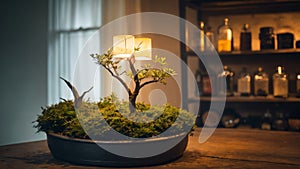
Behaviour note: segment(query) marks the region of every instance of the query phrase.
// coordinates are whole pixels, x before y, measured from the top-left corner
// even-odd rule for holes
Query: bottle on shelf
[[[242,32],[240,34],[240,50],[243,51],[251,51],[252,49],[251,45],[252,43],[252,37],[249,27],[249,23],[248,25],[247,23],[243,25]]]
[[[228,128],[234,128],[238,127],[239,124],[241,120],[241,118],[240,114],[233,109],[231,108],[225,108],[221,119],[221,123],[223,127]]]
[[[289,113],[288,122],[289,130],[296,131],[300,131],[300,118],[299,111],[295,110],[293,110],[293,111]]]
[[[276,33],[277,41],[277,49],[289,49],[294,48],[294,32],[292,28],[288,23],[287,25],[286,19],[283,17],[278,17],[277,20],[277,29]]]
[[[251,75],[246,71],[248,70],[244,67],[243,67],[241,72],[240,73],[240,74],[237,81],[238,82],[237,85],[237,92],[242,96],[250,96],[251,92]]]
[[[233,96],[234,94],[234,77],[235,73],[227,66],[225,64],[224,69],[224,71],[219,74],[218,77],[218,85],[219,93],[220,95]],[[221,82],[223,81],[224,79],[226,82],[226,89]]]
[[[277,72],[273,74],[273,93],[274,97],[288,97],[288,80],[287,75],[288,74],[284,73],[284,67],[280,66],[277,67]]]
[[[274,28],[272,27],[262,27],[261,26],[259,35],[260,43],[260,48],[261,50],[268,49],[275,49],[275,39]]]
[[[264,130],[271,130],[272,128],[272,120],[273,122],[272,117],[272,113],[271,115],[269,108],[264,114],[264,115],[261,121],[261,125],[260,128]]]
[[[210,26],[208,26],[206,31],[205,34],[208,41],[209,39],[209,43],[207,40],[206,43],[206,49],[210,50],[214,50],[215,46],[216,46],[215,43],[215,37],[213,31],[212,31]]]
[[[205,96],[210,96],[212,93],[212,89],[211,80],[207,72],[204,72],[202,75],[202,95]]]
[[[198,70],[196,71],[195,76],[197,83],[200,95],[203,96],[210,96],[212,92],[212,87],[210,79],[210,77],[206,71],[205,70],[203,66],[200,66]]]
[[[200,44],[199,43],[200,48],[200,50],[202,53],[205,49],[205,30],[204,26],[205,26],[203,21],[201,21],[199,25],[200,31],[200,40],[199,38]]]
[[[277,105],[276,107],[277,107],[275,111],[275,117],[273,118],[272,127],[275,130],[287,130],[288,128],[288,122],[287,118],[284,113],[282,109]]]
[[[197,84],[195,85],[197,85],[195,89],[195,96],[200,96],[201,95],[202,83],[201,76],[201,72],[198,68],[195,73],[195,79]]]
[[[269,78],[268,74],[264,72],[262,67],[259,67],[257,72],[254,75],[254,95],[259,96],[267,96],[269,93]]]
[[[228,52],[233,51],[233,33],[232,29],[229,25],[229,19],[227,18],[224,19],[224,24],[219,27],[218,30],[218,52]]]
[[[296,87],[297,97],[300,97],[300,73],[296,75]]]

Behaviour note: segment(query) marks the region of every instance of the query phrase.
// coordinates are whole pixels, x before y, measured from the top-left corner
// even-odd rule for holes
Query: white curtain
[[[101,0],[49,0],[49,35],[48,58],[48,104],[59,103],[60,98],[71,99],[73,98],[72,94],[64,82],[59,79],[59,77],[63,77],[71,82],[73,77],[76,61],[79,54],[85,43],[88,39],[100,26],[102,22],[101,18],[102,8]]]

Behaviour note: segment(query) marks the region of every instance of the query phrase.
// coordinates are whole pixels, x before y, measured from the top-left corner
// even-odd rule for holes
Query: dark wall
[[[47,46],[48,12],[48,0],[11,0],[9,1],[1,2],[0,9],[0,21],[1,25],[0,30],[0,55],[1,59],[0,64],[0,76],[1,80],[0,87],[1,92],[0,99],[0,145],[3,145],[42,139],[44,138],[44,134],[35,134],[36,130],[31,122],[35,120],[37,114],[41,112],[40,107],[46,105],[47,101]]]

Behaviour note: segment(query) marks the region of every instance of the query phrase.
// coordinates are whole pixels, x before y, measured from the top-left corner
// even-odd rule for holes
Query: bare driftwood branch
[[[89,90],[88,90],[84,92],[83,93],[80,97],[77,90],[69,81],[68,81],[65,79],[61,77],[59,78],[62,79],[67,85],[71,90],[73,94],[74,98],[74,105],[75,109],[80,107],[82,103],[83,97],[84,97],[86,93],[90,92],[93,88],[92,86]]]

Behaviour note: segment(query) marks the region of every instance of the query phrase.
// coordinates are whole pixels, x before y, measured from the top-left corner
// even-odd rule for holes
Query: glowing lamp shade
[[[136,50],[134,54],[135,55],[135,59],[138,60],[151,60],[152,56],[152,50],[151,39],[149,38],[135,38],[135,48],[139,50]]]
[[[115,35],[117,36],[113,36],[113,57],[115,58],[119,58],[121,59],[125,58],[129,58],[134,52],[134,47],[135,43],[134,36],[130,35]]]

